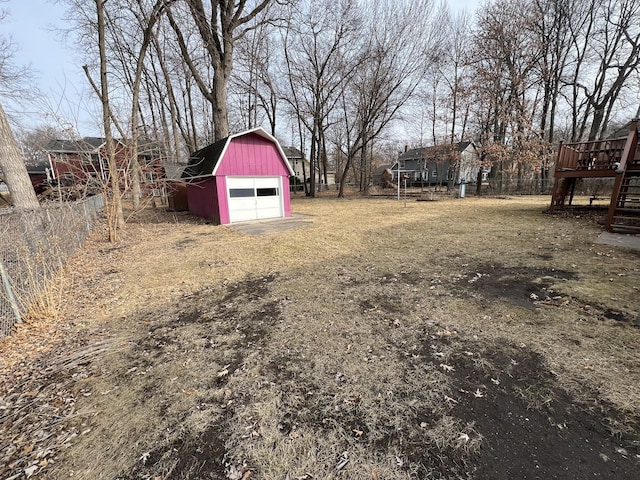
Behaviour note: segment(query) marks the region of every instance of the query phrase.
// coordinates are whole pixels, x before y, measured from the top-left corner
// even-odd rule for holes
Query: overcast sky
[[[50,0],[8,0],[8,2],[0,2],[0,8],[7,11],[9,15],[0,26],[0,34],[11,37],[19,49],[15,57],[16,63],[20,65],[30,65],[34,74],[36,83],[47,99],[49,105],[24,108],[18,105],[7,105],[7,110],[15,110],[14,121],[28,113],[31,118],[29,124],[45,123],[56,124],[55,114],[70,119],[74,118],[81,135],[98,135],[99,127],[82,120],[90,117],[99,118],[100,115],[87,115],[86,109],[96,109],[90,100],[93,94],[89,90],[81,66],[83,61],[76,46],[65,41],[59,29],[65,26],[65,7]],[[482,0],[447,0],[454,12],[465,8],[472,12]],[[38,116],[42,117],[42,122],[37,122]]]

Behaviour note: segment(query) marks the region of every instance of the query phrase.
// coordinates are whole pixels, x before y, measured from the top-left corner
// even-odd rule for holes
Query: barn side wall
[[[284,208],[284,217],[291,217],[291,212],[290,189],[290,180],[288,176],[282,176],[282,189]]]
[[[218,195],[217,195],[220,224],[230,224],[229,205],[228,201],[227,190],[226,177],[220,176],[216,176],[215,178]]]
[[[195,182],[187,184],[187,194],[189,210],[192,214],[209,220],[215,223],[221,223],[221,219],[215,178],[211,177]],[[228,216],[228,207],[227,209],[227,218]],[[223,194],[227,194],[223,190]]]

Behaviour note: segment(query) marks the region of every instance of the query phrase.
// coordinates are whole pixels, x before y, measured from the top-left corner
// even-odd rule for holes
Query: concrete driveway
[[[241,233],[252,235],[265,235],[301,228],[312,223],[307,215],[295,214],[290,217],[242,222],[226,225],[227,226]]]
[[[603,232],[595,239],[594,244],[600,244],[631,249],[640,251],[640,235],[622,234],[606,232]]]

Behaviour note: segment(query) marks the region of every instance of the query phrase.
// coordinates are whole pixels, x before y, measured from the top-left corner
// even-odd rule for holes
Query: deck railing
[[[556,168],[557,171],[573,170],[577,171],[600,170],[615,170],[619,167],[623,154],[627,137],[620,138],[576,143],[561,144],[558,154],[558,158]]]

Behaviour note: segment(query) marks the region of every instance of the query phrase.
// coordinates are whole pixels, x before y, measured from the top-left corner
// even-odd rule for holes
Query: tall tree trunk
[[[5,113],[0,104],[0,167],[10,191],[14,206],[21,208],[39,208],[39,204],[25,165],[18,145],[12,132]]]
[[[596,106],[594,109],[594,113],[592,123],[588,137],[588,141],[596,140],[599,135],[603,122],[605,115],[605,109],[604,105],[600,106]]]
[[[122,227],[125,222],[122,208],[119,184],[119,174],[117,162],[115,156],[114,140],[111,128],[111,116],[109,100],[107,76],[107,67],[105,41],[105,29],[104,0],[95,0],[97,12],[100,61],[100,87],[103,118],[103,126],[105,135],[107,156],[109,167],[109,185],[111,188],[111,198],[106,198],[105,203],[107,206],[107,213],[109,225],[109,240],[113,242],[117,241],[118,237],[118,229]]]
[[[221,67],[215,68],[214,73],[213,91],[214,99],[212,105],[215,141],[225,138],[229,136],[229,128],[227,102],[228,80],[231,69],[229,65],[227,72],[225,67]],[[232,53],[229,52],[229,59]]]

